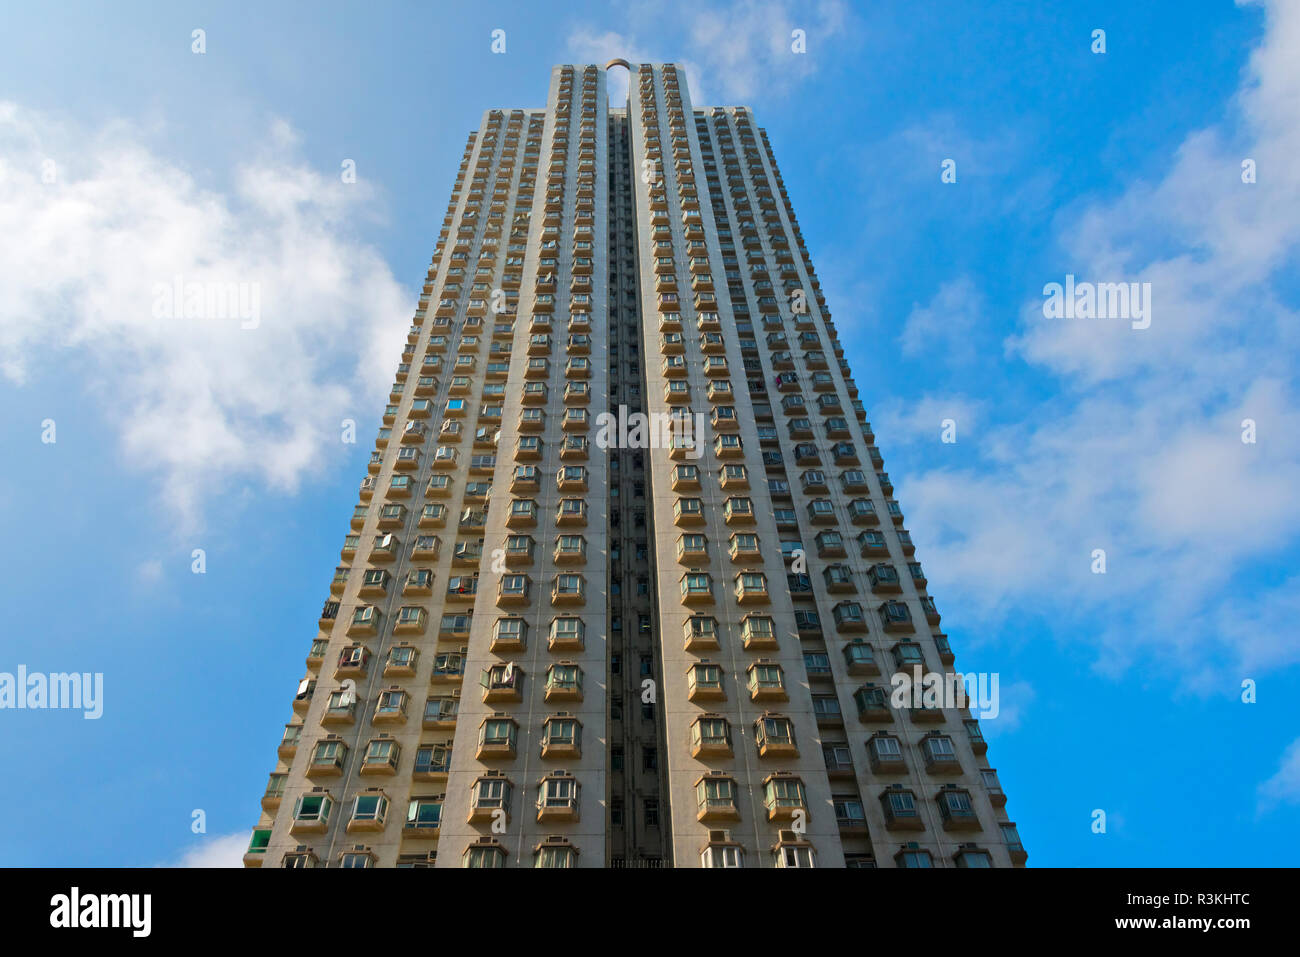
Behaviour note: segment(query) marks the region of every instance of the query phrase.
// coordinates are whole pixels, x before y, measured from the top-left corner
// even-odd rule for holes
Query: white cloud
[[[915,400],[887,399],[875,404],[872,409],[872,424],[881,440],[890,445],[941,443],[945,430],[944,421],[951,419],[954,425],[954,446],[976,440],[985,402],[960,394],[950,395],[924,395]]]
[[[351,220],[370,215],[377,198],[364,182],[344,185],[335,172],[312,171],[293,155],[297,136],[282,120],[272,124],[267,152],[234,172],[229,193],[204,189],[186,169],[147,149],[131,126],[113,123],[100,130],[79,130],[12,103],[0,103],[0,317],[0,373],[19,386],[59,363],[78,362],[90,371],[85,395],[117,433],[130,465],[154,474],[183,529],[201,525],[203,499],[234,480],[256,480],[287,491],[322,465],[328,444],[338,441],[340,420],[375,410],[400,350],[415,298],[399,286],[378,254],[351,237]],[[157,294],[177,277],[188,283],[237,284],[260,299],[260,319],[208,319],[156,318]]]
[[[970,362],[976,357],[975,341],[981,324],[983,305],[982,296],[969,276],[963,276],[942,284],[932,300],[925,307],[916,302],[904,323],[899,339],[904,356],[926,355],[931,360],[959,364]]]
[[[243,867],[242,858],[249,844],[250,832],[246,830],[228,835],[211,837],[186,850],[178,861],[162,866],[184,868],[228,868]]]
[[[1300,737],[1289,745],[1281,759],[1278,771],[1269,779],[1261,783],[1258,789],[1259,804],[1258,809],[1261,813],[1266,812],[1280,804],[1300,804]]]
[[[163,573],[163,567],[161,561],[154,559],[143,561],[137,568],[137,577],[141,584],[148,585],[155,584],[162,579]]]
[[[613,59],[620,58],[633,64],[660,61],[657,57],[641,45],[640,41],[627,34],[614,31],[598,31],[585,26],[574,30],[568,37],[568,48],[576,62],[604,64]],[[611,70],[608,75],[609,87],[608,91],[609,105],[615,109],[624,106],[628,99],[629,73],[625,70]]]
[[[1114,673],[1150,655],[1198,689],[1234,694],[1240,677],[1300,661],[1300,643],[1293,630],[1296,581],[1272,585],[1250,574],[1251,563],[1269,564],[1300,538],[1300,419],[1293,371],[1300,365],[1300,338],[1278,288],[1300,251],[1300,171],[1291,160],[1300,148],[1300,62],[1286,53],[1300,45],[1300,6],[1269,4],[1268,29],[1221,124],[1188,135],[1158,183],[1133,183],[1117,199],[1085,204],[1059,224],[1068,270],[1084,281],[1152,281],[1154,310],[1151,328],[1136,331],[1125,321],[1044,319],[1040,300],[1023,305],[1023,333],[1008,343],[1009,350],[1058,380],[1058,392],[1022,421],[980,429],[977,464],[897,477],[899,495],[938,593],[989,627],[1038,617],[1073,635],[1081,628],[1100,650],[1097,668]],[[1254,156],[1269,174],[1252,187],[1239,180],[1241,156]],[[1106,549],[1107,574],[1091,574],[1091,553]],[[1257,422],[1257,443],[1241,442],[1243,419]],[[923,329],[939,321],[923,310],[916,320]]]
[[[634,3],[620,8],[622,19],[634,25],[626,31],[601,31],[585,25],[575,28],[568,38],[568,48],[578,62],[604,63],[619,56],[633,63],[675,62],[685,70],[693,103],[697,105],[745,105],[761,93],[781,92],[815,72],[827,45],[836,41],[850,18],[849,6],[840,0],[821,0],[813,5],[767,0],[741,0],[725,5],[686,1],[666,8],[663,3]],[[616,91],[611,89],[611,103],[617,105],[627,93],[623,77],[615,75]],[[807,53],[793,53],[792,31],[804,30]],[[678,29],[666,33],[663,28],[667,20]]]

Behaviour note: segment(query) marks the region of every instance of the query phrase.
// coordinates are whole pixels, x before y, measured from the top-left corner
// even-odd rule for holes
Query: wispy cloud
[[[283,121],[272,124],[265,153],[235,171],[229,193],[201,188],[187,170],[150,151],[127,124],[79,130],[13,103],[0,103],[0,323],[0,374],[19,386],[52,363],[87,359],[86,399],[98,405],[132,466],[154,475],[181,528],[201,525],[204,499],[234,480],[250,480],[288,490],[321,466],[327,442],[338,442],[341,420],[375,408],[398,353],[415,299],[397,284],[379,254],[352,238],[352,219],[370,215],[377,199],[363,182],[346,185],[336,173],[319,173],[297,159],[295,134]],[[237,290],[221,319],[189,293]],[[169,307],[161,293],[179,283],[185,294]]]
[[[1258,811],[1264,814],[1282,804],[1300,804],[1300,737],[1288,746],[1281,759],[1277,772],[1269,779],[1261,783],[1258,789]]]
[[[246,830],[232,834],[207,838],[183,852],[179,860],[160,866],[182,868],[228,868],[243,867],[242,858],[249,844],[249,831]]]
[[[584,24],[573,28],[567,46],[576,60],[601,63],[618,56],[633,62],[677,62],[686,72],[693,101],[698,104],[744,105],[758,96],[784,93],[817,70],[828,44],[841,37],[852,12],[843,0],[821,0],[813,4],[761,0],[744,0],[729,4],[679,2],[670,4],[637,2],[619,8],[630,28],[619,31],[603,30]],[[610,101],[618,104],[626,94],[625,79],[616,75]],[[802,31],[803,52],[796,52],[795,31]]]
[[[929,304],[915,304],[904,324],[898,340],[905,356],[926,355],[930,360],[965,365],[976,357],[976,339],[979,334],[983,310],[983,296],[969,276],[963,276],[943,284]]]
[[[1242,676],[1300,661],[1300,642],[1286,623],[1294,613],[1295,581],[1271,584],[1250,576],[1250,564],[1275,558],[1300,537],[1300,412],[1294,377],[1300,354],[1294,311],[1284,305],[1288,268],[1300,253],[1300,171],[1291,160],[1300,148],[1300,62],[1288,53],[1300,45],[1300,9],[1293,4],[1268,3],[1267,33],[1252,55],[1239,91],[1219,123],[1187,135],[1159,181],[1132,183],[1115,198],[1081,203],[1058,221],[1062,269],[1088,281],[1150,281],[1154,290],[1151,328],[1135,331],[1127,321],[1046,319],[1041,299],[1021,305],[1022,330],[1006,344],[1012,358],[1025,359],[1057,387],[1028,417],[1001,421],[981,430],[975,464],[901,476],[899,492],[938,590],[989,627],[1037,615],[1084,630],[1099,647],[1098,668],[1114,672],[1154,654],[1195,688],[1233,694]],[[910,318],[902,336],[906,347],[938,333],[943,315],[958,314],[974,297],[959,278]],[[1245,185],[1240,176],[1243,157],[1257,160],[1260,182]],[[1106,550],[1106,574],[1093,574],[1093,550]],[[1242,442],[1245,421],[1255,423],[1256,442]]]
[[[912,400],[886,399],[876,404],[872,411],[872,423],[879,436],[891,446],[925,443],[941,444],[948,437],[955,444],[966,444],[976,439],[986,402],[962,394],[940,395],[926,394]]]
[[[140,563],[136,570],[137,578],[140,584],[148,586],[156,584],[162,580],[164,571],[162,561],[155,559],[150,559]]]

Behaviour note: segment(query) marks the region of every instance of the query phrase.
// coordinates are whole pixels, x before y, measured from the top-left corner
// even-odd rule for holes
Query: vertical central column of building
[[[652,416],[683,415],[704,426],[685,430],[678,418],[670,447],[651,448],[649,459],[663,674],[658,698],[665,722],[674,864],[680,866],[776,866],[788,850],[814,853],[819,866],[843,866],[843,855],[783,562],[755,424],[749,413],[741,352],[730,310],[712,291],[722,258],[710,207],[700,203],[695,176],[702,163],[689,97],[675,66],[642,66],[634,74],[630,109],[636,197],[647,372],[647,407]]]
[[[611,108],[609,120],[609,375],[608,420],[597,442],[608,447],[610,474],[610,616],[608,802],[608,859],[611,867],[659,867],[671,862],[667,813],[666,774],[660,774],[660,757],[664,754],[662,716],[655,699],[646,693],[660,675],[653,581],[655,557],[651,549],[645,448],[622,443],[620,425],[645,412],[645,389],[636,249],[637,225],[634,214],[632,182],[637,171],[631,164],[627,109]]]
[[[518,310],[511,327],[512,352],[491,499],[484,532],[485,549],[467,652],[465,691],[461,703],[440,838],[439,866],[533,866],[540,858],[551,866],[603,866],[605,860],[606,646],[607,624],[607,459],[594,447],[593,404],[607,395],[607,187],[604,161],[607,135],[601,70],[563,66],[552,71],[543,141],[544,169],[532,209]]]

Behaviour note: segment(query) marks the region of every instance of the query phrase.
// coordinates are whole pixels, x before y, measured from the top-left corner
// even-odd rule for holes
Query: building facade
[[[695,108],[677,66],[615,63],[555,67],[545,110],[491,110],[469,139],[372,456],[245,861],[249,866],[764,867],[1017,866],[1026,860],[976,719],[962,701],[901,701],[892,693],[895,674],[951,674],[954,661],[765,132],[745,108]],[[607,70],[630,71],[627,106],[607,106]]]

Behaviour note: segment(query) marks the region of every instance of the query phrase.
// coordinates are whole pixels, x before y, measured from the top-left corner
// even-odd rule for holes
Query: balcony
[[[688,700],[692,702],[725,700],[726,696],[723,681],[722,671],[720,666],[707,664],[694,665],[688,672]]]
[[[545,686],[544,699],[548,702],[579,701],[583,699],[582,673],[576,664],[569,662],[560,662],[548,668]]]
[[[494,666],[483,671],[480,677],[480,684],[483,689],[483,701],[487,703],[500,702],[518,702],[522,700],[523,671],[511,664]]]
[[[751,701],[757,702],[772,701],[787,701],[789,697],[784,681],[784,674],[779,665],[761,659],[749,667],[747,677],[747,687]]]
[[[893,712],[890,706],[888,694],[884,688],[867,683],[853,693],[853,700],[857,708],[859,720],[863,723],[889,722],[893,721]]]
[[[707,712],[696,719],[691,728],[691,753],[693,758],[701,759],[716,758],[730,758],[733,754],[730,730],[725,717]]]

